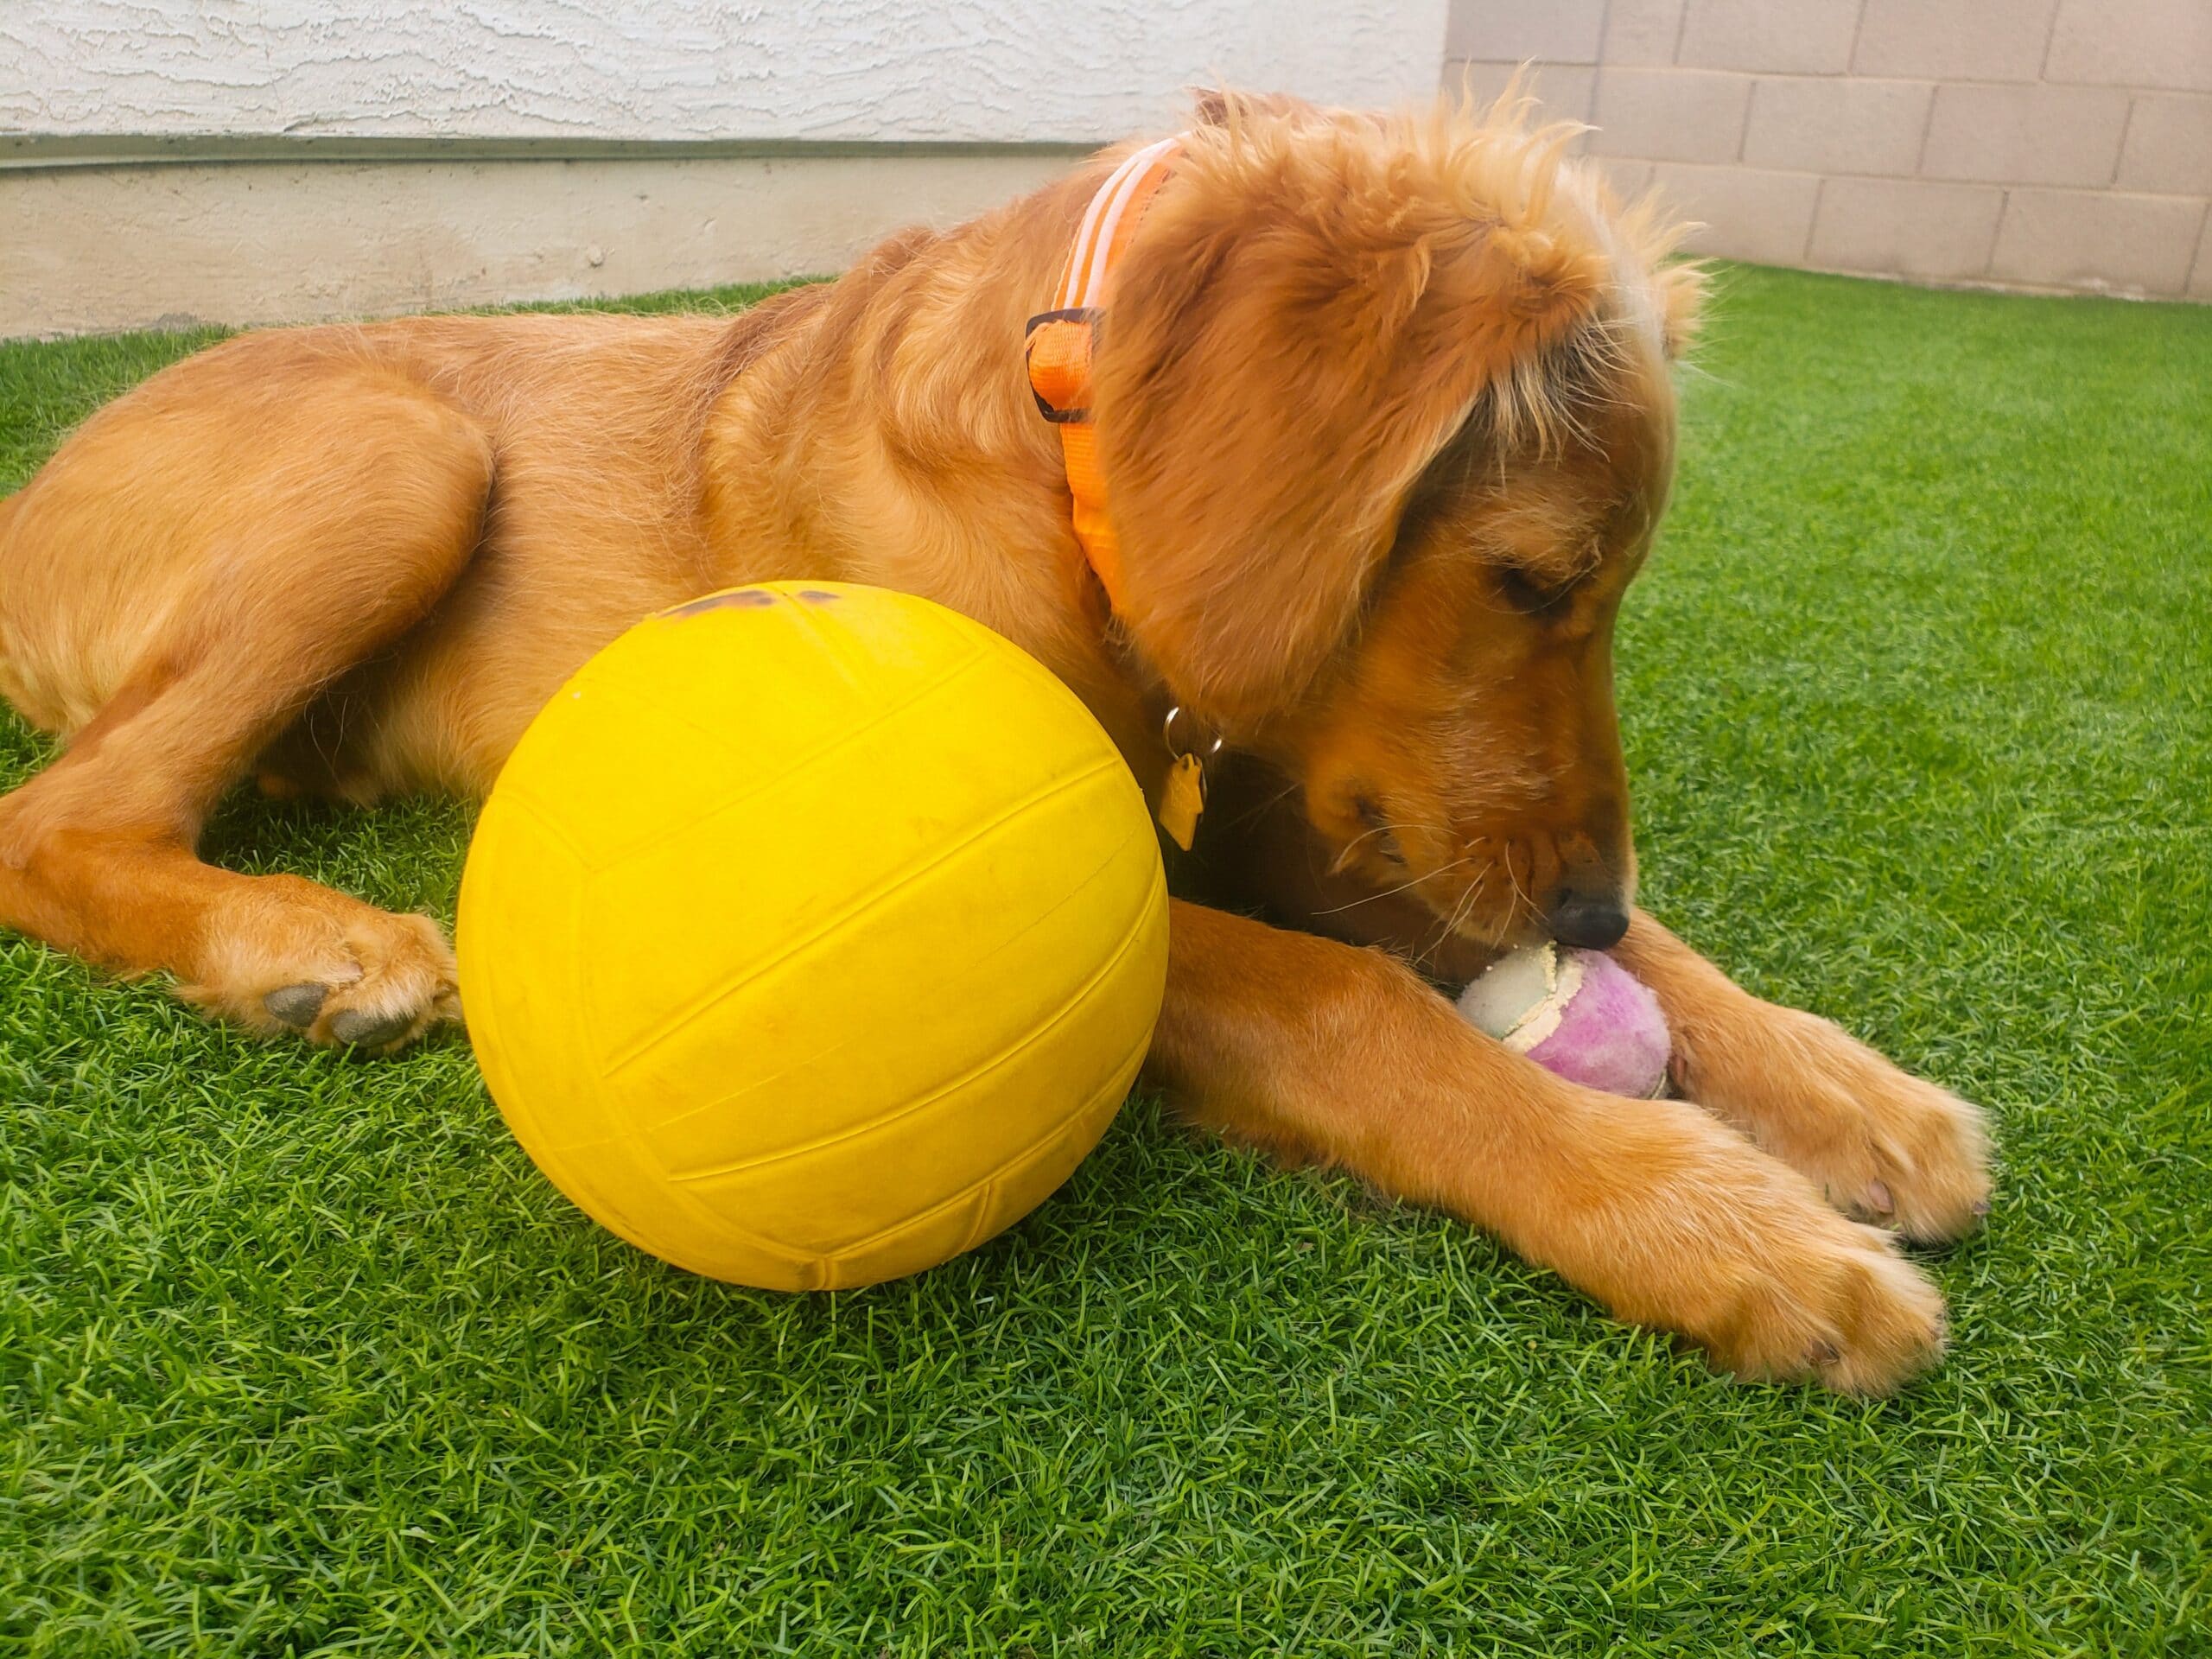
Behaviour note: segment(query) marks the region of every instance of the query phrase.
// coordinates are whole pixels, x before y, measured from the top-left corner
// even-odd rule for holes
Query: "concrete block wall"
[[[1934,281],[2212,301],[2212,0],[1452,0],[1446,83],[1491,93],[1526,62],[1547,111],[1594,125],[1583,144],[1628,191],[1656,184],[1679,210],[1705,225],[1692,245],[1700,251],[1769,263]]]

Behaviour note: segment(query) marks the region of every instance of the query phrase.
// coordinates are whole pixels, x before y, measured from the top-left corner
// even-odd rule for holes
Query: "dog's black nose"
[[[1561,899],[1549,912],[1546,921],[1555,940],[1567,946],[1605,950],[1620,942],[1628,929],[1630,918],[1626,906],[1618,896],[1608,894],[1571,893]]]

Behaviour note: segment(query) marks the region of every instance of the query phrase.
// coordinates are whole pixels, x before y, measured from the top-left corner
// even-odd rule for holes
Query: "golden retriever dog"
[[[244,334],[161,372],[91,419],[0,512],[0,690],[67,753],[0,804],[0,924],[125,974],[169,974],[184,999],[248,1029],[382,1052],[461,1014],[440,928],[291,876],[233,874],[195,856],[203,817],[236,780],[364,804],[401,791],[485,791],[531,716],[586,657],[643,616],[715,588],[778,577],[888,585],[956,607],[1027,648],[1081,696],[1155,795],[1177,747],[1221,751],[1195,852],[1172,857],[1171,970],[1147,1072],[1202,1126],[1465,1217],[1629,1319],[1683,1334],[1730,1372],[1878,1393],[1931,1363],[1945,1337],[1942,1300],[1894,1241],[1952,1239],[1987,1209],[1979,1115],[1815,1017],[1754,999],[1631,903],[1636,873],[1610,664],[1616,611],[1649,549],[1675,461],[1670,362],[1691,331],[1700,285],[1651,210],[1626,208],[1516,106],[1373,117],[1226,94],[1210,98],[1127,243],[1096,338],[1091,423],[1120,556],[1111,603],[1072,528],[1069,468],[1025,372],[1025,327],[1052,302],[1077,225],[1124,149],[956,231],[894,236],[837,282],[785,291],[738,316],[455,315]],[[1542,936],[1613,952],[1656,993],[1673,1028],[1675,1100],[1630,1100],[1573,1086],[1474,1031],[1434,986]]]

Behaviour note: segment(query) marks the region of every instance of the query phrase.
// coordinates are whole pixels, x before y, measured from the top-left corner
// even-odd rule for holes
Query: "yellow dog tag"
[[[1187,852],[1192,845],[1196,826],[1205,804],[1205,789],[1203,765],[1197,754],[1186,753],[1174,759],[1162,790],[1157,816],[1161,827],[1179,849]]]

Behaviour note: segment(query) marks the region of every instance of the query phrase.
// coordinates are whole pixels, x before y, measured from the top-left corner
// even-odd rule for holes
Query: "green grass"
[[[1194,1140],[1140,1102],[1064,1192],[1004,1239],[916,1281],[809,1300],[747,1293],[662,1268],[584,1222],[518,1152],[455,1040],[380,1065],[249,1042],[20,940],[0,944],[0,1648],[33,1654],[1348,1653],[2202,1654],[2212,1650],[2212,309],[1990,297],[1742,269],[1727,273],[1687,404],[1678,505],[1624,621],[1623,696],[1650,905],[1758,991],[1819,1008],[1993,1110],[2002,1183],[1986,1236],[1929,1263],[1954,1302],[1955,1348],[1943,1370],[1891,1403],[1728,1384],[1450,1222]],[[364,817],[240,804],[216,828],[213,855],[450,914],[468,817],[441,804]],[[95,404],[209,336],[140,336],[0,347],[0,485],[17,481]],[[46,751],[16,723],[0,727],[0,783],[21,779]]]

